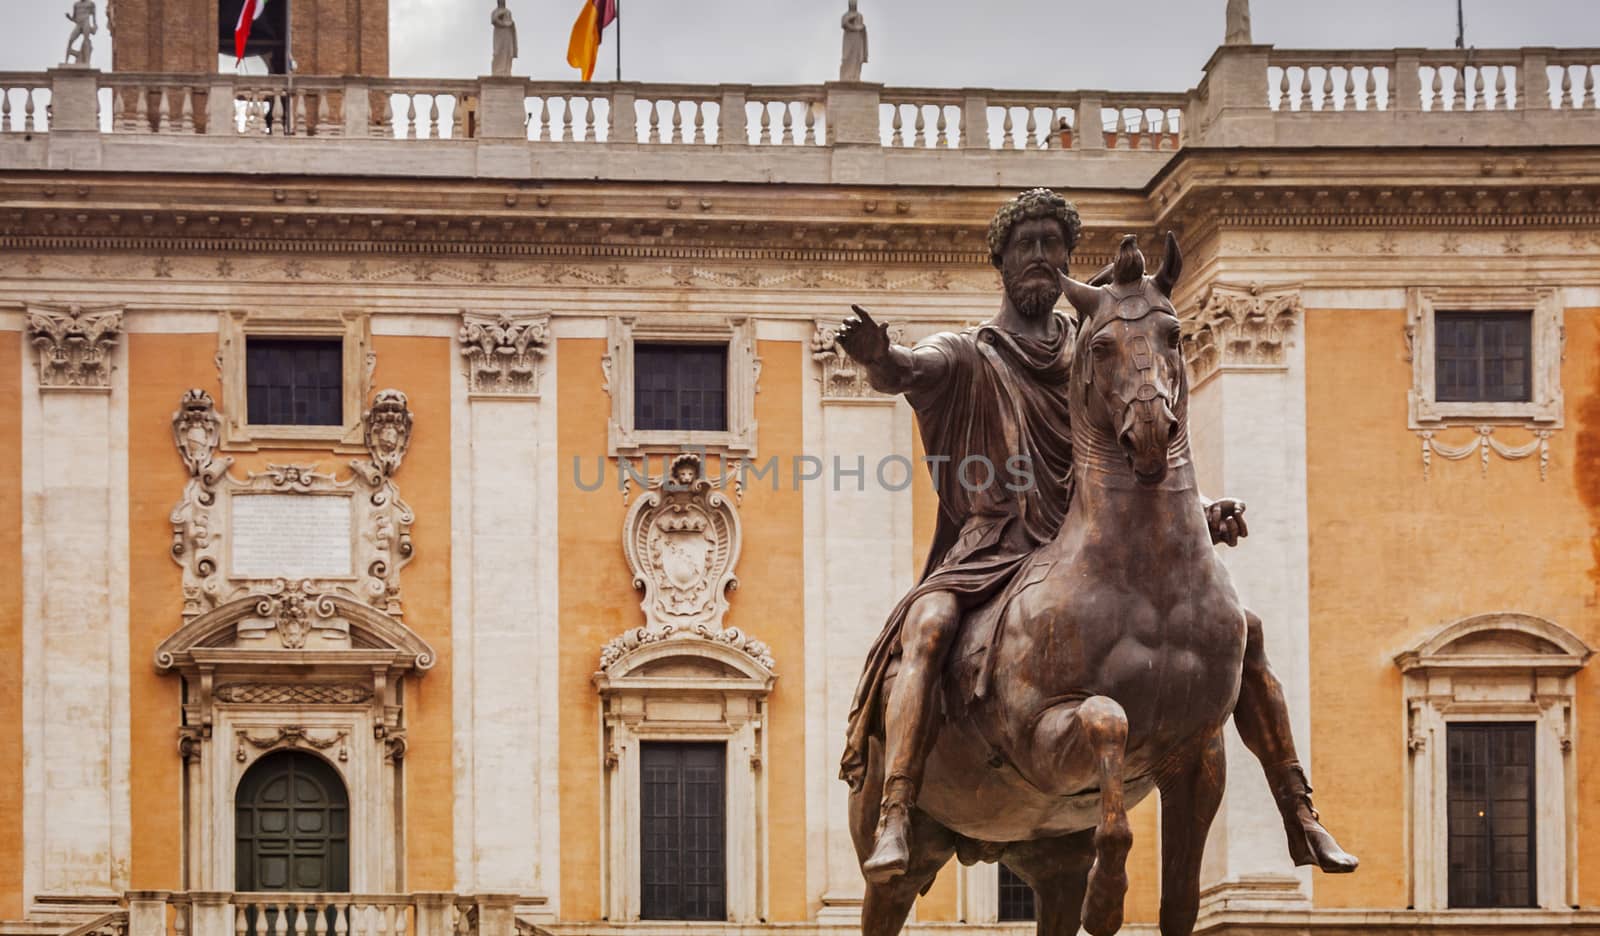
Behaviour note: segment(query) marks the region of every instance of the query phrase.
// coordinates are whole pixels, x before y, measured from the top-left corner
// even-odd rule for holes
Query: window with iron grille
[[[657,920],[726,920],[725,815],[725,745],[718,743],[643,742],[640,751],[641,789],[641,918]]]
[[[1436,399],[1440,402],[1526,402],[1532,400],[1532,312],[1435,312],[1435,355]]]
[[[1494,722],[1447,725],[1448,905],[1453,908],[1535,907],[1534,724],[1530,722]]]
[[[251,337],[246,340],[246,379],[248,422],[253,425],[278,426],[338,426],[343,424],[343,346],[341,340]]]
[[[1027,921],[1036,920],[1037,914],[1034,890],[1005,864],[999,864],[999,901],[998,922]]]
[[[723,431],[728,427],[727,401],[728,349],[725,344],[709,345],[667,343],[657,344],[638,343],[634,347],[634,427],[640,430]]]

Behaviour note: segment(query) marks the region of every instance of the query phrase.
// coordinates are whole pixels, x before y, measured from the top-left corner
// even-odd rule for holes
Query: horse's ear
[[[1073,279],[1064,273],[1058,273],[1061,281],[1063,292],[1076,311],[1086,320],[1098,307],[1100,303],[1101,292],[1099,288],[1082,283]]]
[[[1183,260],[1180,248],[1175,234],[1169,230],[1166,236],[1166,254],[1161,266],[1153,278],[1158,289],[1170,299],[1183,268]]]

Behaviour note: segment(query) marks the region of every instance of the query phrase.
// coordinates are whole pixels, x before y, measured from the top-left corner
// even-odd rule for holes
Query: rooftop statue
[[[1188,389],[1172,292],[1183,267],[1178,245],[1169,234],[1165,264],[1150,277],[1134,238],[1124,239],[1116,263],[1086,285],[1064,275],[1082,226],[1076,210],[1056,193],[1036,188],[1002,207],[991,223],[987,245],[1005,286],[1000,311],[986,324],[903,348],[862,308],[840,328],[837,341],[881,392],[904,393],[916,413],[926,453],[956,469],[933,476],[940,506],[932,548],[919,584],[899,602],[870,652],[852,708],[841,774],[851,785],[850,821],[867,888],[861,929],[866,936],[897,934],[914,900],[949,859],[1005,861],[1041,898],[1041,933],[1087,932],[1102,936],[1120,928],[1131,834],[1125,810],[1158,788],[1162,797],[1162,936],[1190,933],[1198,910],[1201,855],[1224,780],[1222,729],[1229,716],[1268,775],[1295,862],[1341,873],[1357,867],[1318,820],[1294,745],[1284,694],[1265,657],[1261,622],[1242,605],[1213,546],[1245,536],[1244,504],[1229,498],[1207,503],[1197,489],[1187,433]],[[1054,310],[1064,292],[1077,318]]]
[[[72,32],[69,36],[64,64],[90,65],[93,51],[92,37],[98,30],[95,3],[91,0],[76,0],[71,14],[64,14],[68,20],[74,24]],[[78,49],[74,49],[74,43],[81,39]]]
[[[857,0],[849,0],[849,8],[842,18],[843,46],[839,81],[844,82],[860,82],[862,66],[868,61],[868,39],[863,16],[857,10]]]
[[[491,23],[493,27],[493,42],[491,75],[499,77],[510,76],[512,72],[512,62],[519,54],[516,26],[511,12],[507,7],[507,0],[498,0],[498,7],[491,14]]]
[[[1228,45],[1241,44],[1247,45],[1252,43],[1251,22],[1249,0],[1228,0],[1226,11],[1226,30],[1224,44]]]

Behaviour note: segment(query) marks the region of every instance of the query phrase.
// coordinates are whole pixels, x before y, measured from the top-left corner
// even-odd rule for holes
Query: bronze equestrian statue
[[[904,393],[916,412],[926,451],[954,469],[934,474],[941,510],[923,579],[895,608],[868,658],[853,706],[841,774],[851,785],[850,823],[867,884],[862,927],[865,936],[892,936],[948,858],[1003,861],[1039,894],[1039,934],[1113,933],[1120,927],[1131,836],[1125,810],[1156,788],[1162,795],[1162,936],[1191,933],[1198,909],[1200,860],[1225,777],[1221,728],[1231,714],[1246,745],[1263,765],[1283,819],[1292,860],[1331,872],[1350,872],[1358,865],[1320,824],[1291,735],[1283,692],[1266,659],[1260,621],[1240,604],[1212,544],[1245,536],[1244,505],[1227,499],[1207,504],[1197,491],[1187,438],[1188,391],[1172,294],[1182,258],[1170,234],[1163,268],[1149,277],[1134,238],[1125,238],[1115,265],[1084,285],[1063,274],[1082,227],[1075,209],[1052,191],[1026,191],[996,213],[987,241],[1006,291],[1000,312],[985,325],[900,348],[863,309],[843,324],[838,341],[882,392]],[[1001,484],[995,469],[1021,464],[1032,483]],[[1079,319],[1053,311],[1064,290]]]

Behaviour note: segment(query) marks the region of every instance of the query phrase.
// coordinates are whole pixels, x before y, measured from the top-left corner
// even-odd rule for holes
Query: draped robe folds
[[[882,732],[883,685],[899,646],[908,609],[924,594],[942,591],[953,593],[963,613],[980,604],[1007,585],[1039,545],[1052,541],[1066,514],[1071,495],[1072,461],[1067,395],[1074,327],[1071,319],[1057,311],[1052,336],[1041,340],[1013,334],[991,324],[933,336],[917,346],[914,356],[932,349],[946,358],[946,367],[936,380],[919,382],[914,374],[905,395],[916,413],[940,505],[935,534],[921,580],[895,607],[871,649],[850,710],[841,777],[858,789],[864,777],[869,739]]]

